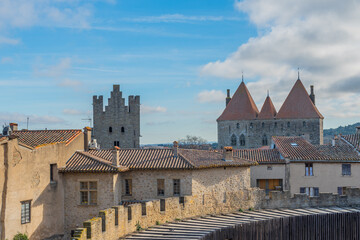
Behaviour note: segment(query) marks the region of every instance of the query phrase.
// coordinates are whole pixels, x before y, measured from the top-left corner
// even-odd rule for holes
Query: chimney
[[[223,160],[226,161],[233,161],[233,148],[230,146],[226,146],[228,147],[224,147],[223,154]]]
[[[176,141],[173,142],[173,147],[174,157],[178,157],[178,142]]]
[[[89,150],[89,145],[91,142],[91,136],[92,128],[88,127],[85,127],[84,130],[84,150],[87,151]]]
[[[335,147],[336,145],[336,140],[334,139],[332,139],[332,146]]]
[[[360,134],[360,126],[357,126],[356,129],[356,134]]]
[[[118,166],[119,152],[120,148],[117,146],[116,145],[112,151],[112,165],[117,166]]]
[[[227,89],[227,93],[226,102],[226,106],[227,106],[231,99],[230,94],[230,89]]]
[[[315,100],[314,87],[312,84],[310,87],[310,95],[309,96],[314,105],[315,105]]]
[[[12,131],[17,131],[18,129],[18,124],[16,123],[10,123],[11,132]]]

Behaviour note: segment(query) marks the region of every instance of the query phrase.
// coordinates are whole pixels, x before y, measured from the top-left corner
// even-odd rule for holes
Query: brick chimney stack
[[[226,106],[227,106],[231,99],[230,94],[230,89],[227,89],[227,93],[226,102]]]
[[[315,100],[314,87],[312,84],[310,87],[310,95],[309,96],[314,105],[315,105]]]
[[[224,147],[223,154],[223,160],[226,161],[233,161],[233,148],[230,146],[226,146],[228,147]]]
[[[18,129],[18,124],[16,123],[10,123],[11,132],[12,131],[17,131]]]

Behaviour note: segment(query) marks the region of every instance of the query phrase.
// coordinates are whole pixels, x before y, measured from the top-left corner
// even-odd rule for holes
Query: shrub
[[[135,225],[136,227],[136,231],[140,231],[144,229],[142,228],[139,221],[137,221]]]
[[[15,235],[13,239],[14,240],[29,240],[26,234],[19,233]]]

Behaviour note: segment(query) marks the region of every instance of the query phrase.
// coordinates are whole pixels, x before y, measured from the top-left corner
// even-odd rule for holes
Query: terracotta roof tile
[[[345,140],[349,143],[355,148],[359,151],[360,151],[360,134],[352,134],[350,135],[342,135],[341,138]]]
[[[319,118],[323,119],[323,117],[311,100],[308,94],[301,81],[299,78],[296,82],[276,116],[276,118],[281,119],[308,118],[306,119],[313,118]]]
[[[78,152],[71,157],[66,163],[66,167],[61,170],[61,172],[105,172],[124,171],[128,169],[138,170],[143,169],[195,169],[204,168],[223,167],[227,166],[232,167],[238,167],[254,165],[257,163],[235,157],[233,161],[222,161],[222,153],[213,151],[189,149],[180,149],[179,147],[177,157],[175,157],[173,149],[122,149],[118,150],[120,170],[111,164],[113,155],[112,150],[90,150],[87,152]]]
[[[12,135],[17,136],[18,138],[19,143],[32,148],[38,148],[48,144],[62,143],[63,142],[67,144],[69,143],[75,138],[83,132],[80,130],[22,130],[20,131],[14,131],[13,130]]]
[[[273,141],[276,147],[279,151],[282,156],[291,160],[295,160],[328,161],[360,161],[360,155],[352,147],[345,143],[341,141],[337,140],[335,146],[333,146],[330,144],[317,146],[313,145],[301,137],[272,137]]]
[[[267,97],[258,116],[258,119],[274,119],[274,118],[277,113],[275,108],[270,97],[268,95]]]
[[[234,150],[234,155],[240,158],[245,159],[252,161],[255,161],[261,164],[262,163],[285,163],[285,160],[280,158],[280,154],[278,150],[276,149],[236,149],[238,150]]]
[[[244,82],[241,82],[240,86],[238,88],[234,94],[232,98],[221,115],[217,120],[218,121],[229,120],[248,120],[255,119],[258,115],[259,112],[255,103]]]
[[[127,169],[126,167],[120,166],[117,167],[112,165],[111,161],[110,161],[96,157],[96,156],[92,155],[87,152],[77,151],[70,158],[67,162],[65,167],[61,169],[58,170],[61,172],[73,172],[80,173],[90,172],[94,173],[107,172],[113,172],[113,173],[122,171],[126,171]]]

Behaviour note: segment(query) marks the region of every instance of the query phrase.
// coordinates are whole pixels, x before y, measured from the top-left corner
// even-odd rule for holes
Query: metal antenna
[[[243,71],[242,72],[242,82],[244,82]]]
[[[29,117],[27,117],[27,131],[29,128],[28,129],[29,126]]]
[[[269,90],[267,90],[267,97],[269,97]]]
[[[84,121],[89,121],[89,124],[91,128],[92,126],[92,118],[89,117],[85,119],[80,119]]]
[[[299,66],[298,69],[298,80],[300,80],[300,79]]]

